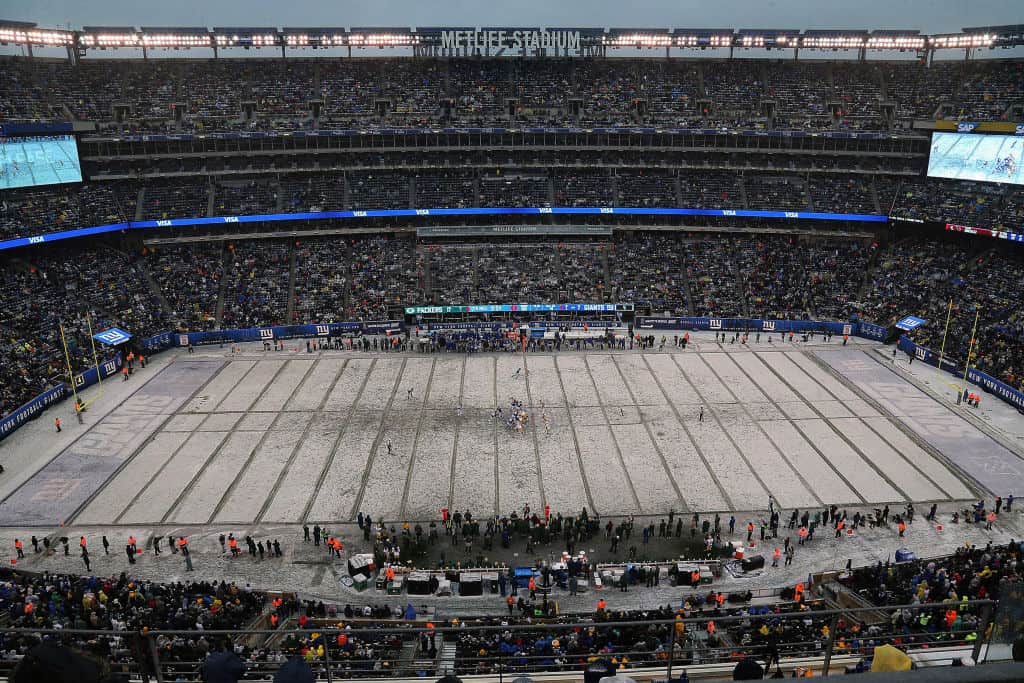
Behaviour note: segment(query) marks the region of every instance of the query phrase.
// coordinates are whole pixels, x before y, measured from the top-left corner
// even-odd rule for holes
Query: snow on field
[[[234,389],[217,407],[218,412],[243,411],[248,410],[257,401],[261,394],[275,379],[278,374],[285,366],[285,361],[259,361],[254,368],[238,383]]]
[[[270,495],[286,465],[302,441],[305,432],[296,430],[281,430],[276,428],[269,433],[237,480],[232,491],[226,498],[214,521],[219,522],[245,522],[257,519],[260,512]],[[298,415],[305,415],[307,424],[312,416],[307,413]]]
[[[499,512],[496,502],[495,473],[496,467],[496,454],[495,423],[480,421],[476,429],[465,428],[460,430],[456,451],[456,475],[452,485],[452,509],[466,510],[480,510],[483,514]]]
[[[664,394],[659,388],[642,356],[636,355],[614,355],[613,360],[618,365],[635,402],[640,405],[666,405],[666,399]]]
[[[466,358],[465,379],[463,385],[463,405],[466,409],[475,408],[493,410],[495,406],[495,361],[493,357],[474,355]]]
[[[348,359],[331,357],[326,357],[318,360],[313,368],[285,406],[285,410],[308,411],[316,410],[320,407]]]
[[[424,411],[416,440],[414,461],[408,484],[407,501],[401,517],[415,519],[431,519],[437,517],[442,506],[448,505],[451,483],[451,470],[455,446],[456,428],[465,425],[467,430],[486,430],[491,418],[481,408],[468,411],[460,420],[451,411],[433,410]],[[407,484],[403,480],[402,488]]]
[[[660,449],[688,508],[694,511],[735,509],[727,500],[686,431],[674,415],[669,412],[664,415],[648,420],[654,437],[654,441]]]
[[[431,358],[419,357],[412,357],[407,360],[398,384],[398,388],[391,406],[392,411],[402,411],[409,410],[419,413],[427,401],[426,388],[428,382],[435,367],[435,363]],[[410,399],[408,391],[411,387],[413,393]]]
[[[931,479],[950,497],[954,499],[972,499],[976,497],[963,481],[894,425],[890,419],[882,417],[873,417],[864,420],[878,435],[905,457],[918,469]]]
[[[783,507],[972,498],[971,489],[940,459],[813,358],[796,351],[752,351],[738,347],[725,352],[530,354],[405,356],[394,354],[230,361],[169,420],[82,510],[78,523],[284,523],[349,520],[360,510],[382,519],[433,519],[444,505],[485,515],[550,504],[555,511],[575,514],[584,506],[604,514],[664,513],[668,510],[719,511],[766,509],[769,491]],[[946,410],[934,402],[892,399],[888,400],[911,427]],[[531,420],[521,435],[490,416],[496,404],[507,412],[513,396],[525,404]]]
[[[607,406],[629,405],[634,403],[627,387],[611,355],[589,354],[584,357],[585,365],[594,381],[601,403]]]
[[[553,510],[578,512],[584,507],[591,508],[587,498],[580,467],[579,457],[569,424],[569,415],[566,409],[549,407],[545,409],[549,419],[550,430],[545,429],[539,413],[534,427],[537,431],[538,447],[542,471],[544,475],[545,499]]]
[[[162,429],[163,432],[190,432],[200,427],[200,425],[209,417],[202,414],[179,414],[171,417],[164,425]]]
[[[947,497],[933,483],[929,481],[899,453],[883,440],[867,425],[858,418],[832,420],[833,424],[855,448],[880,471],[885,473],[886,477],[911,500],[921,501],[938,499]]]
[[[375,359],[362,358],[353,358],[347,363],[331,389],[324,404],[322,409],[336,411],[347,410],[353,407],[357,401],[361,401],[363,394],[372,394],[375,390],[369,385],[368,376],[375,362]],[[359,407],[365,407],[360,402]]]
[[[209,382],[206,386],[201,388],[193,398],[182,408],[181,412],[213,412],[223,400],[234,392],[239,382],[257,365],[257,361],[246,361],[236,360],[225,365]]]
[[[393,395],[397,393],[399,389],[398,383],[403,369],[404,358],[385,356],[376,360],[359,400],[358,408],[366,410],[383,410],[389,403]]]
[[[249,459],[264,436],[263,432],[245,432],[241,431],[232,433],[218,451],[217,458],[209,464],[197,480],[192,484],[168,519],[176,523],[204,524],[210,521],[217,506],[227,492],[228,488]]]
[[[613,425],[612,430],[620,447],[629,477],[644,512],[654,514],[664,514],[670,509],[678,509],[682,503],[667,470],[644,425],[640,424],[629,425]]]
[[[860,503],[861,499],[853,489],[845,483],[828,462],[800,432],[794,424],[788,421],[761,421],[761,427],[778,447],[780,451],[793,467],[809,484],[818,498],[824,504]],[[773,491],[773,495],[782,495],[777,491]]]
[[[643,359],[650,368],[652,375],[670,403],[678,407],[681,411],[688,412],[687,406],[697,406],[703,402],[683,375],[682,371],[669,354],[644,355]]]
[[[437,358],[434,365],[434,371],[431,378],[430,393],[428,400],[428,405],[433,408],[446,408],[454,412],[461,399],[464,356],[452,354],[448,356]]]
[[[107,483],[106,487],[99,492],[76,519],[82,524],[103,523],[110,523],[121,513],[135,494],[140,491],[181,446],[190,438],[190,434],[181,432],[158,432],[127,465]]]
[[[278,411],[282,410],[292,394],[316,364],[314,360],[301,359],[288,361],[273,383],[268,387],[252,409],[263,411]]]
[[[639,512],[639,506],[630,488],[629,480],[618,455],[616,444],[608,425],[585,427],[576,426],[575,433],[579,446],[584,472],[598,512],[605,514],[625,514]]]
[[[582,356],[557,356],[553,358],[554,364],[560,375],[566,397],[567,405],[571,407],[584,406],[600,406],[598,396],[594,387],[594,383],[588,372]]]
[[[785,353],[760,353],[756,355],[769,366],[780,378],[806,401],[815,405],[821,402],[834,401],[834,397],[824,388],[816,382],[791,361]]]
[[[554,357],[546,355],[536,355],[528,357],[528,365],[530,373],[528,380],[531,394],[533,401],[536,406],[544,405],[550,408],[557,407],[565,407],[566,401],[558,375],[555,371]]]
[[[727,403],[735,403],[737,399],[727,387],[716,377],[709,366],[698,355],[682,354],[672,354],[672,358],[677,364],[689,384],[696,394],[702,397],[703,401],[708,404]]]
[[[885,480],[852,448],[833,429],[825,420],[810,419],[797,421],[800,430],[810,438],[838,472],[849,482],[866,502],[891,502],[904,500],[904,496]]]
[[[401,513],[402,499],[405,483],[412,460],[415,437],[416,417],[413,413],[406,412],[392,415],[385,429],[385,439],[391,439],[394,450],[390,456],[386,449],[386,441],[380,445],[372,458],[372,465],[365,483],[364,494],[358,508],[352,507],[351,516],[355,516],[359,510],[381,519],[398,519]]]
[[[212,413],[207,416],[198,429],[201,431],[229,431],[233,430],[244,415],[243,413]]]
[[[123,514],[119,521],[123,523],[148,523],[159,522],[170,510],[178,497],[230,433],[224,432],[195,432],[145,490],[145,495],[140,496]]]
[[[339,446],[328,469],[309,512],[309,519],[319,521],[335,521],[347,519],[360,489],[367,460],[381,423],[379,411],[353,410],[346,415],[346,422]]]
[[[315,420],[309,432],[299,447],[297,455],[291,464],[284,472],[278,488],[265,513],[262,522],[283,522],[294,523],[302,521],[302,515],[313,494],[317,479],[331,454],[340,434],[339,428],[332,429],[318,426]]]

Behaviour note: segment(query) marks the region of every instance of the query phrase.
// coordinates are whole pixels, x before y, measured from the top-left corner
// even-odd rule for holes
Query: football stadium
[[[191,26],[183,10],[180,27],[98,26],[0,20],[0,540],[0,679],[14,681],[331,681],[351,679],[645,683],[859,675],[867,681],[1024,681],[1024,444],[1024,63],[1024,25],[924,30],[719,29],[661,28],[550,28],[525,15],[517,25],[379,27]]]

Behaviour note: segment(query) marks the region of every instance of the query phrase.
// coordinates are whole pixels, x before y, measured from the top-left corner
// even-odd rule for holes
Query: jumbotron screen
[[[1024,169],[1022,162],[1024,147],[1024,136],[1004,135],[989,135],[965,133],[935,132],[932,139],[927,173],[930,177],[1018,184],[1024,184]]]
[[[82,176],[76,141],[73,135],[53,135],[0,138],[0,190],[46,185],[81,182]]]

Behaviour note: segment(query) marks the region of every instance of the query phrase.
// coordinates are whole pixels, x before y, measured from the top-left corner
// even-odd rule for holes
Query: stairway
[[[453,642],[442,642],[441,648],[438,649],[437,676],[443,676],[449,674],[455,675],[456,661],[456,644]]]
[[[289,245],[290,259],[288,293],[285,324],[289,325],[294,324],[295,298],[296,276],[296,250],[294,242]]]
[[[228,254],[226,247],[226,242],[221,242],[221,278],[217,304],[215,314],[215,325],[216,329],[221,329],[225,298],[227,287],[227,282],[231,274],[229,271],[227,262]]]
[[[159,303],[168,320],[173,320],[176,326],[182,324],[181,320],[176,318],[176,312],[172,310],[171,306],[165,297],[161,289],[152,277],[144,264],[144,259],[141,258],[134,262],[139,272],[143,277],[151,293]]]

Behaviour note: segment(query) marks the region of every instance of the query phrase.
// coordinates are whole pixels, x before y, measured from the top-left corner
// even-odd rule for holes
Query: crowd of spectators
[[[226,176],[212,184],[204,176],[152,178],[144,181],[111,180],[89,182],[83,185],[11,190],[0,201],[0,237],[11,238],[140,220],[343,210],[496,207],[624,207],[738,209],[886,215],[916,221],[947,222],[975,227],[1017,231],[1024,214],[1024,191],[1013,185],[928,179],[883,173],[843,172],[848,164],[837,158],[824,172],[808,174],[654,169],[610,171],[571,167],[553,157],[551,169],[531,167],[486,168],[462,167],[448,170],[388,168],[310,173],[276,173],[259,176]],[[741,167],[752,160],[723,161]]]
[[[291,272],[292,243],[280,240],[257,242],[245,241],[227,244],[228,252],[225,275],[228,279],[224,299],[221,323],[223,328],[243,328],[264,325],[282,325],[287,319],[287,313]]]
[[[1024,348],[1021,334],[1024,309],[1016,295],[1024,285],[1024,269],[1019,254],[1001,253],[997,246],[990,249],[966,248],[961,242],[920,238],[897,243],[880,259],[864,296],[856,301],[861,317],[884,325],[906,315],[914,315],[928,322],[910,334],[914,341],[928,348],[942,351],[946,358],[962,367],[967,358],[971,334],[977,312],[978,330],[971,364],[1017,388],[1024,386]]]
[[[136,336],[145,337],[168,329],[168,321],[159,302],[147,284],[141,265],[136,259],[113,249],[90,248],[32,253],[30,261],[5,262],[0,270],[0,374],[0,414],[5,415],[59,382],[67,380],[67,365],[60,329],[62,324],[72,367],[77,372],[94,364],[90,326],[93,333],[115,326],[131,331]],[[97,342],[97,351],[102,362],[104,350]]]
[[[77,67],[55,60],[8,58],[0,61],[0,112],[5,120],[83,119],[143,131],[186,131],[295,130],[311,128],[316,107],[319,126],[412,126],[454,122],[462,125],[545,124],[572,121],[585,125],[633,125],[637,123],[685,126],[741,125],[761,128],[772,125],[799,128],[881,129],[890,125],[879,109],[883,100],[895,102],[897,119],[945,117],[979,121],[1004,120],[1021,92],[1021,63],[1011,61],[937,62],[929,66],[916,62],[809,62],[790,60],[711,60],[680,63],[633,59],[577,60],[452,59],[442,60],[397,58],[351,59],[83,60]],[[774,122],[763,108],[765,100],[775,104]]]

